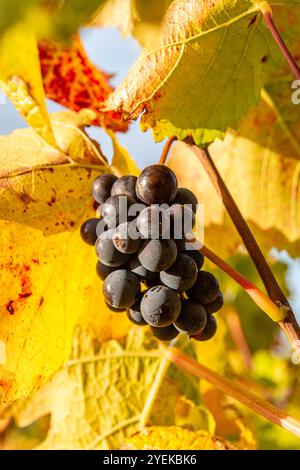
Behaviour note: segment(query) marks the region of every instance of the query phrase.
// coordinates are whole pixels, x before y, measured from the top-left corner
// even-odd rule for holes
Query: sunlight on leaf
[[[46,141],[51,145],[55,147],[56,145],[46,108],[45,99],[39,60],[36,37],[33,31],[29,30],[25,23],[21,23],[9,29],[4,35],[0,37],[0,84],[21,115],[34,130]]]
[[[80,128],[80,122],[87,123],[87,114],[83,111],[80,116],[75,114],[55,114],[52,120],[57,139],[66,153],[60,152],[46,144],[32,130],[20,130],[0,139],[2,166],[0,215],[2,220],[0,244],[1,248],[1,316],[0,339],[5,343],[6,363],[1,366],[0,382],[3,388],[5,402],[26,395],[46,381],[69,356],[74,327],[79,322],[88,327],[102,340],[124,335],[128,328],[127,318],[117,318],[106,306],[101,291],[101,282],[96,275],[94,250],[83,243],[79,234],[80,225],[87,218],[94,215],[93,204],[90,188],[92,179],[102,172],[110,170],[100,152]]]

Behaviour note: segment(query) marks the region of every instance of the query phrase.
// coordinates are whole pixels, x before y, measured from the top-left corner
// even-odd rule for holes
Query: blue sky
[[[110,73],[115,73],[111,83],[115,86],[125,77],[130,67],[135,61],[139,55],[140,51],[138,43],[132,38],[122,38],[117,30],[111,28],[95,29],[97,28],[83,30],[82,37],[84,44],[89,55],[93,62],[103,70]],[[148,164],[157,162],[163,145],[163,143],[156,144],[153,140],[151,132],[141,133],[138,122],[131,124],[129,132],[125,134],[119,133],[118,138],[122,145],[126,146],[140,168],[144,167]],[[2,105],[0,95],[0,134],[6,134],[17,128],[26,127],[26,124],[8,100]],[[291,261],[287,255],[283,253],[280,257],[289,264],[288,277],[288,283],[292,292],[292,297],[291,302],[296,311],[300,320],[300,260]],[[102,149],[107,157],[110,158],[112,153],[111,143],[106,134],[99,128],[94,127],[89,130],[90,135],[100,143]],[[56,111],[60,109],[58,105],[49,101],[47,104],[49,112]]]

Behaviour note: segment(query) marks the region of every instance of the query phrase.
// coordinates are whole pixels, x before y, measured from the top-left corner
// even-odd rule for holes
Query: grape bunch
[[[90,219],[83,223],[81,230],[82,239],[87,243],[95,246],[98,261],[96,266],[97,274],[103,282],[103,294],[108,307],[115,312],[126,312],[130,321],[137,325],[150,325],[153,336],[163,341],[172,340],[181,332],[199,341],[208,340],[214,336],[217,326],[214,314],[223,306],[223,298],[217,279],[209,272],[203,270],[204,256],[187,241],[194,239],[193,230],[198,201],[195,195],[187,189],[178,187],[177,178],[171,169],[164,165],[157,164],[146,167],[138,177],[130,175],[119,178],[111,174],[102,174],[95,179],[92,186],[92,193],[97,205],[97,218]]]

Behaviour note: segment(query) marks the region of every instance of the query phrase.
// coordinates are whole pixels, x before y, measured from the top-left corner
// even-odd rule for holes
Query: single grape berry
[[[148,284],[148,283],[152,283],[159,280],[159,275],[157,272],[153,272],[146,269],[142,264],[139,259],[137,255],[135,255],[130,258],[129,263],[129,269],[140,279]]]
[[[99,204],[103,204],[110,196],[112,187],[114,183],[117,179],[117,177],[111,174],[105,174],[98,176],[94,181],[92,187],[92,193],[94,198]]]
[[[120,268],[118,267],[110,267],[105,265],[98,260],[97,264],[96,265],[96,270],[97,274],[101,280],[105,280],[108,275],[118,269]]]
[[[133,198],[136,199],[136,186],[137,178],[136,176],[128,175],[129,176],[124,176],[115,181],[115,182],[112,187],[111,192],[111,196],[118,195],[125,195]]]
[[[154,240],[145,241],[138,253],[138,257],[143,266],[150,271],[159,272],[167,269],[175,262],[177,255],[177,248],[175,242],[172,240]]]
[[[192,210],[186,206],[178,204],[173,204],[167,211],[170,217],[171,232],[174,239],[181,239],[185,237],[185,234],[190,234],[193,230],[195,223],[195,216]]]
[[[97,241],[97,236],[96,229],[99,222],[99,219],[95,218],[93,218],[86,220],[82,225],[80,231],[81,237],[84,242],[90,245],[95,245],[96,239]]]
[[[170,228],[170,220],[169,216],[165,210],[161,208],[157,205],[152,205],[142,210],[137,219],[137,226],[139,231],[143,238],[148,239],[159,239],[164,233],[169,232]]]
[[[129,259],[129,255],[122,253],[115,248],[113,241],[113,234],[115,230],[111,229],[102,233],[98,238],[95,247],[97,256],[100,262],[108,266],[113,267],[121,266],[125,264]]]
[[[108,275],[103,284],[103,291],[104,297],[107,303],[111,306],[117,308],[128,308],[132,306],[138,299],[140,295],[141,291],[140,282],[138,278],[132,273],[124,269],[119,269]]]
[[[203,267],[204,261],[204,257],[202,253],[198,251],[192,250],[188,250],[184,252],[186,254],[192,258],[195,262],[199,270]]]
[[[99,218],[101,219],[98,219],[98,223],[96,227],[96,229],[97,239],[103,232],[107,231],[107,226],[103,218]]]
[[[168,325],[170,326],[160,328],[154,327],[151,326],[150,328],[153,335],[155,337],[161,341],[170,341],[178,336],[179,332],[173,325]]]
[[[109,228],[116,228],[120,224],[134,219],[128,215],[128,211],[131,206],[137,202],[131,197],[123,195],[116,195],[108,198],[105,202],[102,207],[102,216],[106,223]]]
[[[157,164],[155,165],[150,165],[143,170],[138,178],[136,185],[136,192],[139,199],[145,203],[150,205],[153,204],[161,204],[165,203],[168,204],[174,200],[177,192],[177,178],[171,169],[164,165]]]
[[[202,304],[208,304],[212,302],[217,298],[220,288],[219,284],[217,280],[214,275],[206,271],[199,271],[198,273],[197,280],[193,287],[186,292],[189,299],[191,299]]]
[[[181,304],[179,296],[172,290],[164,286],[160,285],[149,289],[144,295],[141,304],[141,308],[142,316],[149,325],[156,327],[163,327],[168,326],[175,322],[180,314]]]
[[[205,327],[200,334],[195,335],[191,336],[197,341],[206,341],[212,338],[215,334],[217,330],[217,323],[215,317],[211,315],[207,315],[207,322]]]
[[[190,300],[182,299],[181,302],[181,311],[179,316],[173,325],[181,332],[190,335],[195,335],[199,333],[204,329],[207,322],[207,315],[204,307],[200,304]]]
[[[105,301],[105,303],[109,310],[110,310],[116,313],[122,313],[126,311],[126,309],[124,308],[120,308],[112,307],[112,306],[108,304],[109,303]]]
[[[170,268],[164,271],[160,272],[160,278],[163,284],[172,289],[177,290],[180,292],[183,292],[189,289],[196,283],[198,270],[195,261],[187,255],[181,253],[177,256],[176,260]]]
[[[138,251],[142,241],[136,227],[136,220],[131,222],[125,222],[119,225],[115,230],[113,234],[113,242],[115,246],[120,252],[128,254],[132,254]]]
[[[173,202],[182,205],[188,205],[193,212],[196,213],[197,209],[198,200],[194,193],[188,189],[187,188],[179,187],[176,196]]]
[[[181,253],[185,250],[186,246],[186,241],[185,237],[184,237],[180,239],[176,239],[171,236],[171,237],[175,243],[177,247],[177,253]]]
[[[211,314],[215,313],[221,309],[224,303],[223,296],[222,292],[220,290],[216,299],[210,303],[205,304],[204,307],[207,313],[207,314]]]
[[[137,300],[134,305],[127,309],[127,316],[130,321],[136,325],[141,325],[139,326],[147,325],[147,323],[144,319],[141,313],[141,303],[142,297],[139,297],[141,298]]]

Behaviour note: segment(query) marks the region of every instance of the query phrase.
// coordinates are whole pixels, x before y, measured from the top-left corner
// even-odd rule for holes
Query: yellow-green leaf
[[[21,115],[34,130],[47,142],[52,146],[56,146],[55,139],[51,127],[45,103],[45,95],[43,87],[36,36],[32,30],[28,29],[26,23],[18,23],[6,31],[0,38],[0,84]]]
[[[136,164],[132,158],[129,154],[126,148],[120,145],[113,131],[107,130],[107,132],[111,138],[113,146],[113,157],[112,161],[111,166],[112,171],[116,173],[119,176],[127,175],[129,174],[137,176],[139,175],[139,170],[136,165]]]
[[[91,182],[99,173],[110,170],[99,150],[88,138],[81,128],[79,122],[87,123],[86,113],[53,115],[53,127],[60,145],[66,152],[59,151],[48,145],[32,130],[17,131],[6,137],[1,137],[0,142],[1,167],[0,186],[1,201],[0,206],[1,229],[0,246],[1,283],[0,304],[0,341],[4,352],[1,357],[0,380],[4,400],[7,402],[29,394],[32,390],[44,383],[69,357],[74,327],[79,322],[89,328],[102,340],[121,336],[127,331],[129,323],[125,317],[118,318],[107,309],[102,294],[102,287],[95,270],[96,258],[93,248],[83,244],[78,231],[83,220],[93,215],[91,189]]]
[[[254,136],[246,137],[242,134],[230,131],[223,142],[217,140],[210,148],[213,159],[246,220],[251,228],[261,247],[267,252],[275,246],[279,249],[287,249],[291,255],[299,253],[300,225],[300,213],[298,208],[300,203],[299,178],[299,161],[289,157],[289,153],[279,153],[274,149],[266,147],[261,142],[256,142]],[[222,204],[221,200],[197,157],[186,144],[178,142],[173,147],[169,165],[178,173],[180,185],[189,187],[197,196],[200,204],[204,204],[205,216],[205,243],[223,257],[236,252],[241,245],[241,241]],[[265,139],[269,139],[273,131],[274,125],[265,135]],[[255,116],[259,116],[259,107]]]
[[[150,53],[143,56],[133,67],[124,81],[108,99],[107,108],[122,110],[125,118],[130,117],[136,118],[143,110],[142,125],[144,130],[153,128],[155,138],[159,140],[174,135],[181,139],[191,134],[197,143],[203,144],[213,141],[215,137],[221,137],[229,126],[236,128],[241,118],[251,106],[259,101],[260,92],[270,70],[280,62],[278,50],[263,22],[258,3],[251,0],[245,1],[220,0],[213,2],[206,0],[200,2],[196,0],[187,1],[175,0],[168,10],[164,19],[163,36],[161,47]],[[279,16],[281,11],[288,8],[288,2],[276,10]]]
[[[206,431],[193,431],[175,426],[165,427],[150,427],[129,439],[123,444],[122,449],[133,450],[137,449],[142,450],[223,450],[237,450],[234,446],[224,439],[210,434]]]
[[[52,381],[39,390],[21,411],[16,416],[17,421],[20,426],[26,426],[45,414],[51,413],[51,419],[50,428],[46,439],[38,448],[43,449],[115,449],[138,429],[142,411],[157,373],[161,358],[157,345],[144,328],[133,328],[123,343],[112,340],[101,344],[83,331],[78,331],[75,338],[72,356],[62,371],[58,372]]]

